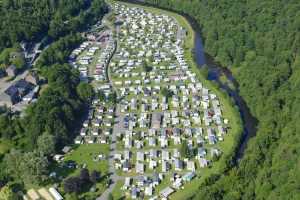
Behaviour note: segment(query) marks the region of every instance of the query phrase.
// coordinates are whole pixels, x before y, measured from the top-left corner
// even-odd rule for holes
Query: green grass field
[[[69,161],[75,161],[79,167],[74,169],[70,169],[66,167],[61,167],[60,164],[53,164],[50,168],[51,172],[56,172],[58,176],[64,179],[75,176],[78,176],[83,166],[84,166],[90,171],[96,170],[100,172],[101,178],[100,182],[95,185],[95,191],[93,192],[89,191],[89,188],[86,188],[84,192],[78,195],[82,199],[94,199],[99,196],[105,191],[106,187],[106,180],[105,178],[108,172],[108,164],[107,159],[101,160],[95,160],[94,158],[101,154],[108,156],[109,150],[109,144],[83,144],[81,145],[74,145],[73,150],[65,155],[64,162]],[[63,184],[60,184],[59,190],[63,193]],[[55,182],[49,182],[49,186],[53,184]],[[86,186],[89,187],[91,186]]]
[[[115,187],[112,192],[113,198],[117,200],[120,199],[125,196],[125,192],[122,190],[121,189],[124,184],[124,181],[117,181]]]
[[[75,146],[75,147],[72,152],[66,155],[66,156],[64,160],[66,161],[70,160],[74,161],[79,165],[83,166],[85,164],[87,168],[91,171],[96,170],[100,171],[102,175],[107,173],[108,171],[108,165],[107,160],[95,161],[92,159],[100,154],[103,154],[107,156],[108,156],[109,150],[109,145],[107,144],[83,144],[81,145]],[[77,173],[77,169],[76,171],[73,173]]]

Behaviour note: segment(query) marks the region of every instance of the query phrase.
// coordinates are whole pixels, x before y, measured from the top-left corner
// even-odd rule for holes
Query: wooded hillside
[[[43,37],[47,36],[52,39],[56,39],[61,36],[74,32],[80,31],[81,29],[86,27],[90,24],[95,23],[94,16],[100,16],[106,8],[103,5],[103,1],[81,0],[26,0],[3,0],[0,5],[0,9],[1,13],[0,18],[0,50],[6,47],[10,47],[18,42],[24,41],[28,42],[41,40]]]

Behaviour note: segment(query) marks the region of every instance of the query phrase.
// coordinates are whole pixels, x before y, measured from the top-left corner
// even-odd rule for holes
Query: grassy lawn
[[[65,179],[71,177],[78,176],[83,166],[85,165],[87,169],[91,172],[91,171],[96,170],[100,172],[102,179],[94,186],[95,190],[94,192],[89,191],[92,185],[88,185],[84,188],[84,192],[78,195],[82,199],[94,199],[99,196],[105,191],[106,187],[106,181],[105,177],[108,172],[108,159],[100,160],[94,160],[94,158],[101,154],[108,156],[109,150],[109,144],[83,144],[81,145],[74,145],[72,151],[65,155],[64,162],[69,161],[75,161],[79,167],[74,169],[70,169],[66,167],[63,167],[59,164],[54,164],[50,167],[52,172],[56,172],[61,179]],[[63,184],[60,184],[59,189],[63,195]],[[49,185],[51,185],[55,182],[50,182]]]
[[[80,145],[77,145],[73,146],[73,150],[69,153],[65,155],[64,162],[71,161],[75,161],[79,167],[75,169],[71,169],[64,167],[62,167],[58,164],[54,164],[50,167],[51,171],[55,171],[57,174],[63,178],[69,177],[71,176],[75,176],[79,174],[81,168],[85,165],[87,169],[91,172],[91,171],[96,170],[101,172],[101,175],[104,175],[108,173],[108,164],[107,159],[101,160],[94,160],[94,157],[98,156],[99,154],[103,154],[107,156],[108,156],[109,150],[109,145],[107,144],[84,144]]]
[[[118,200],[119,199],[120,199],[125,196],[125,192],[122,190],[121,189],[124,184],[124,181],[119,180],[118,182],[117,180],[115,187],[112,192],[113,198],[114,199]]]
[[[79,167],[75,169],[67,168],[68,167],[63,167],[59,164],[54,164],[50,166],[50,170],[51,172],[55,172],[57,173],[59,177],[66,178],[73,176],[75,176],[79,174],[81,168],[85,165],[87,169],[91,172],[91,171],[96,170],[100,172],[102,176],[106,175],[108,172],[108,164],[107,160],[94,160],[93,158],[99,155],[100,154],[104,154],[107,156],[109,152],[109,145],[107,144],[83,144],[81,145],[77,145],[73,146],[73,150],[65,156],[64,161],[64,162],[69,161],[75,161]]]
[[[94,161],[93,158],[98,156],[99,154],[103,154],[107,156],[108,156],[109,150],[109,145],[107,144],[83,144],[74,147],[73,151],[66,155],[65,159],[63,160],[67,161],[70,160],[74,161],[79,165],[81,166],[86,165],[87,169],[89,169],[89,171],[96,170],[100,171],[102,175],[106,174],[108,171],[108,164],[107,160]],[[70,175],[75,175],[78,171],[77,169],[75,172]]]

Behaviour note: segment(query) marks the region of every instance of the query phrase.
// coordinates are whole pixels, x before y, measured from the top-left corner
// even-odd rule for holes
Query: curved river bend
[[[205,53],[202,40],[199,29],[193,19],[186,17],[192,26],[195,31],[195,39],[194,52],[195,60],[197,64],[200,69],[205,63],[208,69],[208,80],[215,81],[221,89],[225,91],[234,101],[239,110],[243,124],[243,132],[240,145],[237,151],[236,160],[241,159],[244,153],[247,143],[252,136],[255,136],[256,132],[257,120],[252,116],[248,107],[245,101],[239,94],[238,88],[239,86],[236,80],[229,69],[225,68],[214,62],[210,56]],[[225,76],[227,81],[225,83],[221,81],[221,76]],[[232,84],[234,88],[230,87]]]
[[[217,83],[219,87],[223,90],[233,99],[236,106],[238,107],[243,124],[243,132],[240,145],[237,150],[236,156],[236,160],[239,161],[242,157],[246,148],[248,142],[251,137],[256,135],[256,127],[258,122],[252,115],[245,101],[239,94],[239,87],[238,83],[231,72],[230,69],[223,67],[215,62],[210,56],[206,54],[204,48],[201,35],[201,29],[195,19],[183,13],[179,13],[178,11],[174,10],[167,9],[150,4],[145,2],[145,0],[124,0],[122,1],[133,3],[142,4],[148,6],[156,7],[160,9],[164,9],[169,11],[174,12],[185,17],[192,27],[195,33],[194,56],[195,61],[200,69],[206,63],[208,70],[208,79]],[[221,76],[225,76],[227,81],[225,83],[221,81]],[[231,84],[235,87],[230,87]]]

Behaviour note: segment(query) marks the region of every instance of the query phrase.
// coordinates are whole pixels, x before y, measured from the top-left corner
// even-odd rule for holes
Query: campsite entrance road
[[[104,193],[99,197],[98,196],[97,200],[107,200],[110,193],[112,193],[113,190],[119,180],[123,180],[124,178],[120,176],[117,175],[116,172],[114,165],[114,156],[116,152],[116,142],[117,132],[121,131],[122,129],[122,117],[120,111],[120,107],[118,104],[116,109],[115,116],[115,122],[112,133],[111,138],[110,144],[110,148],[109,161],[108,159],[109,165],[109,177],[111,181],[111,183]]]

